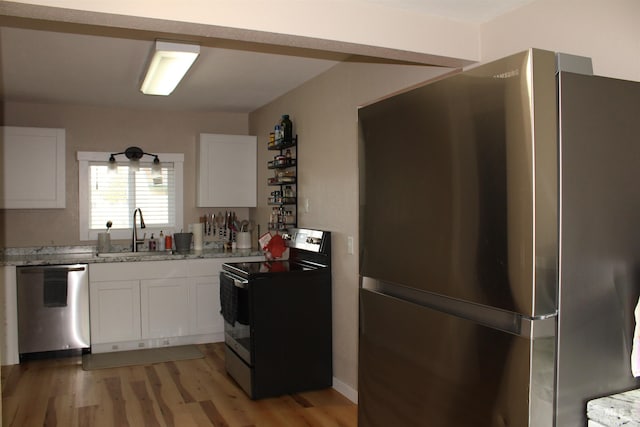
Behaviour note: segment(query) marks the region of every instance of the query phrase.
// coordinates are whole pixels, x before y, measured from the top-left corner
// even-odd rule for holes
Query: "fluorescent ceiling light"
[[[150,62],[144,79],[141,86],[141,92],[148,95],[167,95],[171,94],[198,56],[201,48],[197,45],[160,41],[156,41],[153,56]]]

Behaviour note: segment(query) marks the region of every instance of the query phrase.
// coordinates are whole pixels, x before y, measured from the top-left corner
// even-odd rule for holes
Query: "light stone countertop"
[[[589,401],[587,405],[587,413],[589,421],[594,421],[605,427],[640,427],[640,389],[638,389],[600,398]]]
[[[115,253],[110,253],[106,256],[98,255],[95,246],[58,246],[54,247],[11,248],[0,250],[0,266],[56,265],[61,264],[90,263],[103,263],[170,260],[191,259],[224,258],[258,256],[263,255],[263,251],[256,249],[248,249],[226,250],[218,247],[206,246],[201,250],[181,253],[165,251],[144,251],[134,254],[121,248],[115,247]]]

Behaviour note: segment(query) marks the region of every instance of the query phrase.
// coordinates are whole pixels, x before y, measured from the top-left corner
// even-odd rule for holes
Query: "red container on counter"
[[[166,237],[165,235],[165,250],[172,250],[172,237],[171,235],[167,235]]]

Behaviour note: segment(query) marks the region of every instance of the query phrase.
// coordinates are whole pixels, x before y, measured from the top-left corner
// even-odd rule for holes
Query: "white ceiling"
[[[306,56],[202,46],[200,56],[185,79],[169,97],[145,96],[139,92],[139,80],[143,72],[153,41],[134,39],[9,27],[0,27],[0,92],[4,100],[13,101],[113,106],[118,107],[183,110],[250,112],[329,69],[343,59],[334,54]],[[533,0],[364,0],[386,7],[400,8],[466,22],[483,22]],[[363,0],[341,0],[359,2]]]
[[[214,110],[247,112],[259,107],[335,65],[335,61],[313,59],[301,57],[207,47],[201,47],[201,54],[183,81],[169,97],[145,96],[139,90],[138,85],[154,42],[150,41],[4,27],[0,29],[0,45],[4,98],[17,101],[118,106],[125,105],[134,108],[167,108],[179,110]]]

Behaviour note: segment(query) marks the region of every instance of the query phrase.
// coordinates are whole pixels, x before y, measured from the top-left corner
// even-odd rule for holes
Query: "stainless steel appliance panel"
[[[537,341],[504,332],[399,299],[362,289],[360,293],[361,305],[360,320],[359,389],[367,391],[359,395],[359,425],[370,427],[382,426],[477,427],[529,426],[529,402],[535,400],[539,418],[537,426],[550,426],[553,412],[552,390],[538,390],[530,395],[530,354],[534,353],[533,344]],[[553,360],[553,339],[544,338],[540,340]],[[547,371],[548,380],[553,384],[553,369]],[[541,396],[547,401],[541,403]]]
[[[640,203],[638,159],[640,155],[640,87],[638,83],[560,72],[557,83],[552,52],[530,50],[361,108],[361,267],[359,397],[359,425],[446,425],[554,427],[584,427],[587,400],[639,387],[640,381],[632,377],[629,366],[634,322],[634,307],[640,296]],[[456,411],[481,414],[471,420]],[[502,369],[489,358],[496,352]],[[450,372],[444,364],[445,359],[455,367]]]
[[[362,108],[359,113],[363,155],[361,166],[364,170],[361,193],[362,243],[362,275],[533,316],[556,312],[556,283],[554,277],[557,255],[556,100],[553,53],[529,51],[418,88]]]
[[[17,267],[18,332],[19,354],[61,350],[89,348],[90,346],[88,269],[86,264],[69,265]]]
[[[632,82],[562,72],[559,78],[561,134],[561,249],[558,382],[558,426],[581,426],[586,424],[585,409],[587,400],[616,392],[639,387],[640,382],[631,375],[629,362],[634,323],[634,306],[640,294],[640,84]]]

